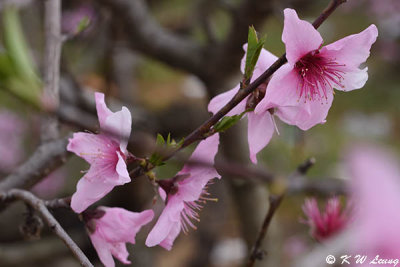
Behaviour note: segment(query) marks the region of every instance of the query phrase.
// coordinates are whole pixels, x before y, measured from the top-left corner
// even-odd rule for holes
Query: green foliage
[[[90,24],[90,22],[91,22],[89,17],[88,16],[84,16],[79,22],[76,28],[76,34],[78,34],[84,31]]]
[[[248,44],[246,56],[245,75],[245,79],[246,81],[251,79],[252,75],[260,54],[265,42],[266,38],[267,37],[263,37],[263,38],[259,40],[255,29],[252,25],[250,28],[249,26],[248,40]]]
[[[165,164],[163,160],[165,155],[165,153],[161,153],[171,150],[175,149],[179,147],[183,144],[184,139],[183,139],[178,142],[171,138],[171,134],[169,133],[166,140],[165,139],[161,134],[157,134],[156,143],[157,147],[155,152],[150,156],[149,161],[152,165],[157,166],[161,166]]]
[[[221,119],[216,125],[215,123],[214,130],[217,132],[223,132],[227,130],[238,122],[249,110],[246,110],[240,114],[232,116],[226,116]]]
[[[39,108],[40,107],[41,83],[39,78],[35,71],[34,64],[29,52],[20,23],[18,11],[15,7],[9,6],[3,9],[2,17],[3,21],[3,32],[5,53],[0,54],[0,77],[1,87],[0,89],[5,90],[23,100]]]

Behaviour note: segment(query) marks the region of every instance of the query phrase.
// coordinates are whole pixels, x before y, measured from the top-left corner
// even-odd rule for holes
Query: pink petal
[[[129,255],[129,251],[128,253],[126,246],[126,243],[121,242],[119,243],[112,244],[111,249],[111,251],[112,255],[124,264],[131,264],[131,262],[127,259]]]
[[[300,94],[297,90],[298,85],[300,81],[300,78],[297,72],[288,64],[286,64],[279,69],[272,77],[267,87],[265,96],[255,108],[255,113],[259,114],[263,113],[269,109],[274,107],[287,106],[296,106],[299,104]]]
[[[100,235],[95,232],[95,233],[90,235],[90,238],[93,245],[101,261],[105,267],[115,267],[115,264],[110,250],[109,245]]]
[[[102,180],[93,180],[91,181],[84,177],[80,179],[77,185],[77,190],[72,196],[71,203],[71,207],[76,213],[80,213],[84,211],[88,207],[103,197],[111,191],[115,186],[114,184],[107,183]]]
[[[111,139],[104,135],[100,134],[93,134],[80,132],[78,133],[74,133],[73,138],[70,138],[68,143],[67,150],[74,153],[78,156],[86,160],[88,163],[93,164],[99,161],[113,161],[113,157],[116,159],[115,152],[118,147],[116,143]]]
[[[111,243],[128,242],[135,244],[135,236],[140,230],[142,226],[148,223],[152,220],[154,216],[154,212],[151,210],[146,210],[139,213],[137,212],[131,212],[122,208],[117,208],[99,207],[98,209],[104,210],[106,212],[104,216],[97,220],[96,221],[97,225],[98,225],[97,229],[102,233],[104,239]]]
[[[113,114],[113,112],[109,110],[105,103],[105,97],[103,93],[100,93],[96,92],[95,94],[95,98],[97,113],[101,129],[102,128],[104,128],[106,119],[111,115]]]
[[[126,149],[131,131],[132,122],[131,115],[129,111],[126,107],[122,107],[122,110],[114,113],[107,117],[103,129],[110,133],[119,140],[120,144],[120,148],[123,153],[126,153]]]
[[[180,222],[178,223],[173,224],[168,236],[159,244],[160,246],[169,251],[172,249],[173,244],[175,240],[179,234],[181,230],[181,224]]]
[[[344,86],[342,87],[335,88],[342,91],[349,91],[362,88],[364,86],[368,79],[368,68],[366,67],[363,69],[356,69],[352,71],[348,71],[342,75],[344,79],[340,83]]]
[[[399,232],[400,216],[398,210],[400,203],[400,174],[399,163],[394,155],[382,148],[370,145],[361,145],[352,149],[346,158],[352,179],[351,183],[354,200],[354,204],[357,209],[355,221],[357,232],[357,238],[354,242],[354,247],[355,251],[364,251],[374,258],[377,254],[389,257],[398,257],[400,245],[400,230]]]
[[[295,63],[302,57],[308,53],[319,48],[323,42],[323,40],[319,32],[313,27],[311,23],[299,19],[295,10],[287,8],[284,11],[285,20],[284,18],[284,27],[282,36],[282,40],[285,44],[286,48],[286,57],[290,65],[294,66]]]
[[[333,101],[333,94],[329,93],[327,95],[327,99],[322,102],[314,100],[304,102],[303,100],[299,101],[298,106],[296,107],[280,107],[276,110],[275,115],[279,117],[284,122],[291,125],[295,125],[301,129],[305,131],[311,128],[317,124],[322,124],[326,122],[326,118]]]
[[[151,247],[158,245],[164,241],[164,240],[168,239],[171,246],[173,242],[171,233],[175,235],[176,229],[176,225],[179,224],[180,226],[181,215],[180,215],[184,207],[183,201],[175,196],[171,196],[166,206],[159,217],[157,222],[149,234],[146,240],[146,246]]]
[[[376,40],[378,35],[378,31],[375,25],[372,24],[366,29],[360,33],[351,35],[341,39],[333,43],[323,47],[321,50],[321,55],[328,58],[334,59],[340,64],[345,64],[346,68],[353,69],[358,69],[360,65],[366,61],[370,54],[370,50],[372,45]]]
[[[220,94],[214,97],[209,103],[208,107],[208,111],[213,113],[214,114],[217,112],[231,100],[238,91],[241,85],[237,85],[236,87],[226,92]],[[246,98],[242,101],[227,114],[227,116],[231,116],[239,114],[246,110]]]
[[[180,182],[179,183],[179,193],[185,201],[194,201],[198,199],[203,191],[203,189],[208,182],[212,179],[221,177],[216,171],[214,167],[213,167],[215,155],[216,155],[218,151],[219,141],[219,134],[215,134],[200,142],[191,156],[189,161],[202,163],[203,164],[207,164],[210,166],[198,165],[185,165],[181,171],[177,174],[190,174],[190,177]]]
[[[253,112],[248,112],[248,139],[250,154],[250,158],[253,163],[257,165],[257,160],[256,156],[258,152],[262,150],[269,142],[272,137],[274,130],[274,125],[271,114],[267,111],[261,114],[256,114]]]
[[[116,167],[116,172],[119,176],[118,180],[118,184],[123,184],[128,183],[131,181],[130,176],[127,169],[126,163],[124,159],[121,155],[120,152],[117,151],[118,161]]]

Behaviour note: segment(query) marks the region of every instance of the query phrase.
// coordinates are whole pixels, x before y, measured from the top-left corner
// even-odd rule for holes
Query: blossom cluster
[[[286,57],[288,62],[275,73],[270,80],[257,88],[257,101],[249,109],[250,95],[226,115],[236,115],[247,111],[248,123],[248,139],[251,162],[257,163],[256,155],[268,144],[276,128],[274,116],[288,124],[295,125],[304,131],[318,124],[325,123],[328,112],[333,100],[334,89],[346,91],[362,88],[368,79],[367,68],[360,69],[360,65],[368,58],[370,49],[377,37],[377,28],[372,25],[359,34],[352,35],[326,46],[322,47],[323,40],[320,34],[309,22],[299,19],[295,11],[291,9],[286,9],[282,39],[286,46]],[[151,222],[155,213],[150,209],[138,213],[119,208],[99,207],[93,210],[87,208],[104,197],[115,187],[131,182],[127,164],[136,158],[127,150],[128,142],[132,126],[131,114],[126,107],[114,113],[106,106],[104,94],[96,93],[95,98],[100,127],[100,132],[96,134],[83,132],[75,133],[69,141],[67,149],[88,162],[91,166],[77,184],[76,192],[72,195],[71,208],[77,213],[81,213],[92,242],[104,266],[114,266],[113,256],[125,264],[129,263],[126,243],[135,243],[136,233],[145,225]],[[164,209],[146,239],[146,245],[150,247],[158,245],[168,250],[172,248],[174,242],[181,231],[187,232],[191,228],[196,228],[195,222],[199,220],[199,212],[208,198],[207,187],[212,179],[221,177],[213,166],[219,143],[219,133],[213,133],[199,143],[188,161],[202,164],[186,164],[176,176],[167,180],[155,180],[160,197],[165,203]],[[310,218],[309,224],[316,223],[313,230],[318,238],[322,238],[340,228],[346,220],[338,215],[338,200],[332,200],[328,205],[329,212],[321,216],[313,200],[307,203],[304,210]],[[263,48],[253,74],[252,81],[257,78],[276,61],[277,57]],[[239,84],[233,89],[215,97],[208,105],[209,112],[216,113],[241,89]],[[336,220],[329,230],[324,228],[324,223]],[[242,72],[245,67],[245,60],[242,60]]]

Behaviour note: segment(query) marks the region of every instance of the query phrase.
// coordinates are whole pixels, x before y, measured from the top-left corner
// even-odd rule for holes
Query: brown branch
[[[7,191],[13,188],[21,188],[26,189],[31,187],[41,180],[44,177],[59,166],[65,161],[67,153],[66,148],[68,140],[68,136],[61,139],[47,142],[40,145],[27,161],[17,168],[16,171],[9,175],[0,182],[0,192]]]
[[[205,64],[203,56],[203,47],[193,41],[174,34],[161,27],[153,18],[149,12],[145,1],[141,0],[129,1],[131,0],[99,0],[98,2],[111,10],[116,17],[123,20],[125,24],[125,28],[131,47],[149,56],[162,61],[170,65],[193,73],[199,76],[203,76]]]
[[[60,60],[62,39],[61,36],[61,0],[45,0],[45,7],[44,15],[45,25],[45,47],[44,70],[44,77],[43,100],[46,110],[56,110],[59,105],[59,92],[60,70]],[[55,140],[58,136],[58,125],[57,118],[49,114],[48,114],[43,117],[41,128],[42,128],[41,135],[42,141]]]
[[[261,249],[262,243],[265,237],[270,224],[275,213],[278,208],[279,207],[284,195],[279,195],[277,196],[270,196],[269,201],[270,204],[269,209],[264,220],[262,227],[258,235],[257,239],[253,248],[246,266],[251,267],[255,265],[256,260],[262,260],[265,254],[265,252]]]
[[[89,267],[93,267],[93,266],[82,251],[65,231],[58,222],[49,211],[46,206],[44,201],[38,198],[28,191],[17,189],[12,189],[5,193],[0,193],[0,200],[5,201],[12,201],[19,200],[23,201],[39,213],[52,231],[62,240],[82,266]]]
[[[270,197],[270,206],[265,218],[261,229],[257,237],[257,239],[254,245],[248,261],[246,267],[251,267],[255,265],[256,260],[262,260],[265,254],[265,252],[261,249],[262,243],[266,235],[269,226],[275,213],[279,206],[284,196],[287,192],[286,188],[285,191],[279,195]],[[303,163],[299,165],[295,171],[288,178],[289,182],[295,180],[299,175],[304,176],[308,171],[315,163],[315,158],[310,158]]]

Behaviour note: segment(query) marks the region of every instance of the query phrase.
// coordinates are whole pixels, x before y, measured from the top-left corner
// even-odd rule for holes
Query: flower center
[[[322,101],[323,97],[327,100],[329,93],[334,93],[332,88],[337,87],[344,88],[343,81],[344,77],[343,76],[344,72],[343,68],[346,64],[340,64],[333,59],[327,58],[320,55],[318,50],[314,50],[304,56],[295,64],[295,68],[298,72],[301,79],[297,87],[299,94],[299,101],[303,96],[306,103],[307,99],[311,101],[316,100]]]

